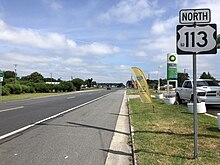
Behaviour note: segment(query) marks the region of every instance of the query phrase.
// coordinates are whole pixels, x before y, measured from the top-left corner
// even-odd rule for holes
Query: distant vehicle
[[[107,87],[107,90],[111,90],[111,87]]]
[[[197,96],[198,102],[205,102],[205,104],[220,104],[220,86],[212,80],[210,79],[198,79],[197,82]],[[182,103],[184,101],[193,101],[193,81],[191,80],[185,80],[182,86],[183,87],[176,88],[175,93],[176,91],[176,100],[180,103]]]

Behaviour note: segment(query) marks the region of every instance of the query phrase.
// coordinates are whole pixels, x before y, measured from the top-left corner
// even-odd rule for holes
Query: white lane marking
[[[70,96],[72,97],[67,97],[67,99],[72,99],[77,97],[75,96]]]
[[[14,131],[1,136],[0,135],[0,140],[4,139],[8,137],[23,131],[35,126],[36,125],[46,121],[57,117],[69,112],[84,106],[96,101],[101,99],[111,94],[112,93],[108,93],[108,94],[102,96],[87,102],[77,106],[69,109],[57,114],[52,116],[39,121],[32,124],[26,126]]]
[[[24,106],[21,106],[19,107],[10,108],[6,109],[0,110],[0,113],[3,112],[14,110],[24,108]]]
[[[216,118],[218,117],[207,113],[205,113],[205,115],[215,118]]]

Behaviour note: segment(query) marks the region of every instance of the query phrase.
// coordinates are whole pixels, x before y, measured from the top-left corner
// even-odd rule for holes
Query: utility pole
[[[14,69],[15,75],[15,79],[14,83],[16,84],[17,71],[17,64],[14,64]]]

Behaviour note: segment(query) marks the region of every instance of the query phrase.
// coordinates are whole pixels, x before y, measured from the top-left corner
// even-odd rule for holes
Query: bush
[[[39,93],[49,93],[50,92],[50,88],[48,84],[42,83],[35,83],[34,86],[36,92]]]
[[[10,94],[10,90],[7,86],[3,86],[2,91],[2,95],[5,96]]]
[[[26,85],[21,85],[22,91],[22,93],[30,93],[30,87]]]
[[[7,87],[9,90],[10,94],[21,94],[22,92],[22,88],[20,84],[8,84],[3,87]]]
[[[76,89],[72,82],[62,82],[58,85],[60,86],[60,90],[64,91],[65,92],[69,92],[77,90]]]

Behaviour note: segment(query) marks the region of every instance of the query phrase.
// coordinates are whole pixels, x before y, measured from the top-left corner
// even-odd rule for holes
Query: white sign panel
[[[3,77],[0,77],[0,82],[3,82]]]
[[[211,13],[210,9],[182,9],[181,11],[180,9],[179,16],[179,21],[181,24],[185,24],[202,23],[209,23],[211,20]]]
[[[202,25],[195,25],[197,26],[191,25],[177,25],[177,40],[176,38],[177,44],[177,54],[194,54],[192,53],[201,54],[215,54],[217,53],[216,44],[216,24],[206,24]]]

